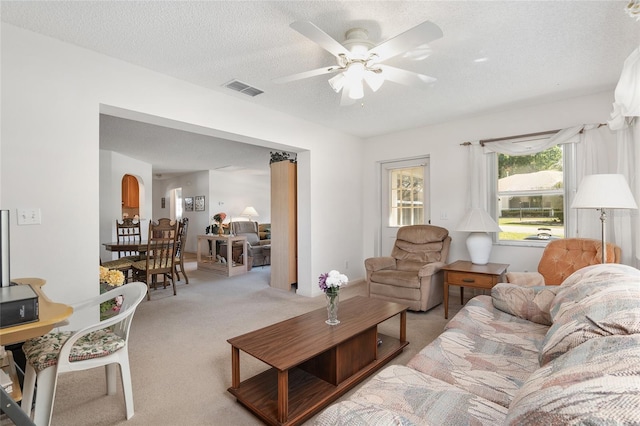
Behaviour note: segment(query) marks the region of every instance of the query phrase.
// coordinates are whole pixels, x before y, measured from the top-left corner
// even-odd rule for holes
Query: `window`
[[[564,194],[563,149],[557,145],[533,155],[515,156],[503,154],[497,154],[498,186],[498,203],[499,223],[503,231],[499,233],[499,240],[546,240],[564,237]]]
[[[389,220],[389,226],[401,226],[419,224],[424,224],[425,201],[424,184],[424,166],[417,166],[406,168],[394,169],[390,171],[390,189],[389,193],[390,197],[389,204],[390,209]]]
[[[571,219],[565,214],[569,203],[567,190],[572,186],[567,183],[574,180],[575,166],[574,143],[567,143],[560,145],[554,145],[541,151],[528,155],[512,155],[497,153],[491,156],[493,164],[490,166],[495,184],[490,198],[497,201],[493,212],[502,230],[498,235],[498,243],[512,243],[517,242],[537,245],[553,239],[564,238],[570,233],[567,221]]]

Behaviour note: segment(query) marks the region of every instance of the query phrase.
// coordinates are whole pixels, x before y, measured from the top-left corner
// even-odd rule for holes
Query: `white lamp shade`
[[[492,217],[482,208],[470,208],[457,226],[455,231],[466,232],[499,232],[502,230]]]
[[[605,208],[620,209],[636,209],[638,208],[624,175],[620,174],[596,174],[585,176],[582,181],[579,187],[571,207],[582,209],[601,209]]]
[[[249,217],[258,216],[258,214],[254,207],[250,206],[248,207],[246,207],[241,214],[241,216],[247,216]]]

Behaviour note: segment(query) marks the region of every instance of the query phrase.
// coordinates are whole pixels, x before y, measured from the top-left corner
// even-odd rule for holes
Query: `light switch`
[[[18,225],[32,225],[41,224],[41,212],[39,208],[22,208],[17,210],[17,221]]]
[[[441,210],[440,215],[440,220],[448,220],[448,212],[445,210]]]

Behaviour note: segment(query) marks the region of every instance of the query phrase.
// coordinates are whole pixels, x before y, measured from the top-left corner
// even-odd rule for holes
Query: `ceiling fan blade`
[[[423,45],[437,39],[441,38],[443,35],[441,28],[430,21],[426,21],[376,46],[368,51],[378,56],[373,61],[380,62],[405,52],[418,46]]]
[[[406,70],[386,65],[378,65],[382,70],[382,75],[386,80],[409,86],[419,86],[424,87],[438,80],[432,77]]]
[[[348,56],[351,55],[349,51],[337,41],[327,34],[322,30],[312,23],[307,21],[296,21],[289,25],[290,27],[317,44],[337,57],[341,54]]]
[[[341,69],[337,66],[329,66],[325,67],[312,70],[308,71],[294,74],[287,76],[282,77],[272,80],[274,83],[279,84],[288,83],[294,81],[308,78],[320,75],[328,74],[336,71]]]

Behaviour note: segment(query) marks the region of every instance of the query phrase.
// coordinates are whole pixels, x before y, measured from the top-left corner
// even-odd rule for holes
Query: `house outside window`
[[[499,240],[515,241],[526,240],[546,240],[564,237],[564,179],[562,155],[562,148],[558,145],[533,155],[519,156],[512,156],[498,153],[498,203],[499,223],[504,232],[499,232]]]
[[[575,180],[575,143],[565,143],[551,146],[538,152],[526,155],[511,155],[497,152],[489,156],[489,169],[492,176],[489,195],[491,202],[490,212],[499,224],[502,230],[497,236],[497,244],[543,246],[549,241],[569,236],[573,227],[571,215],[567,213],[572,195],[568,192]],[[513,140],[513,144],[522,143],[526,144],[527,140]]]

